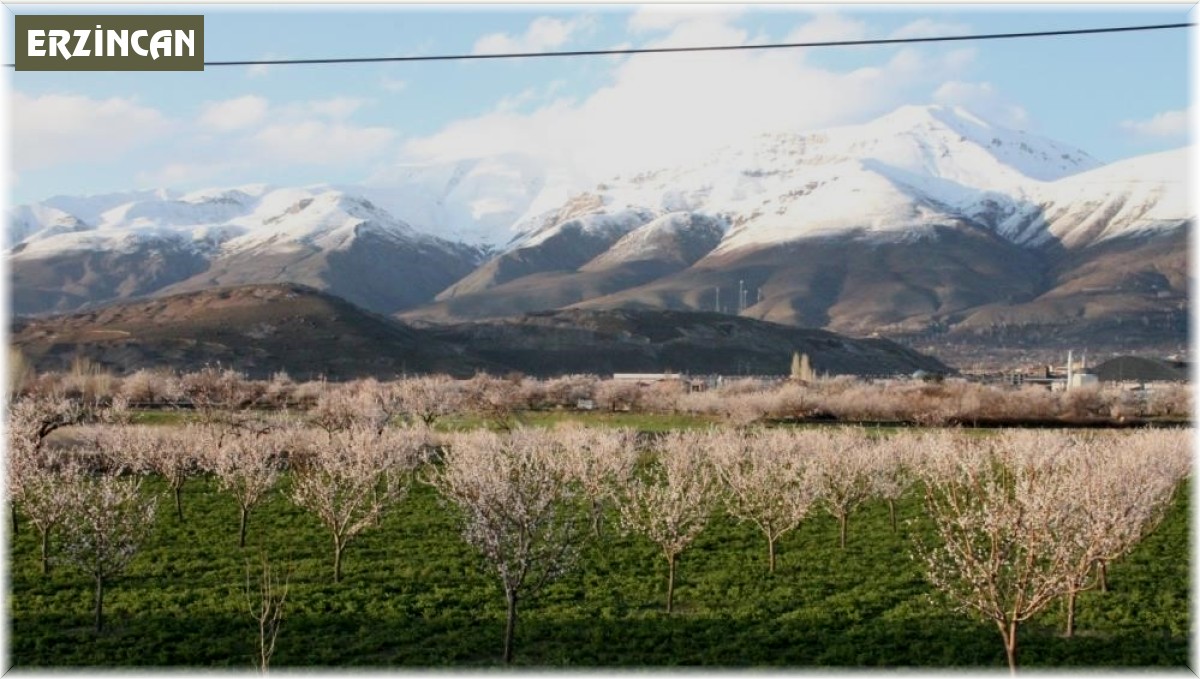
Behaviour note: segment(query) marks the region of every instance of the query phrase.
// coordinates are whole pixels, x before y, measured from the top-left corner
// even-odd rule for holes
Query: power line
[[[1191,23],[1164,24],[1029,32],[854,40],[759,44],[755,45],[733,45],[593,50],[553,51],[514,53],[464,54],[387,57],[221,61],[205,62],[205,66],[370,63],[535,58],[706,52],[848,46],[885,45],[894,44],[1006,39],[1145,31],[1190,27]]]
[[[555,51],[505,53],[425,55],[421,56],[284,59],[217,61],[204,62],[204,66],[294,65],[447,61],[540,58],[707,52],[881,45],[1048,37],[1147,31],[1191,27],[1192,23],[1162,24],[1044,31],[917,37],[735,45]],[[12,63],[4,67],[14,67]]]

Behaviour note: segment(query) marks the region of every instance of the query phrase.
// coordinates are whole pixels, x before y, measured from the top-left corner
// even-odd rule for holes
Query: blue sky
[[[14,73],[10,79],[13,203],[25,203],[58,194],[83,194],[156,187],[187,189],[259,182],[277,184],[388,182],[399,165],[483,154],[520,152],[598,179],[625,169],[682,162],[747,134],[770,129],[809,129],[868,120],[904,104],[960,104],[985,118],[1078,146],[1103,161],[1183,146],[1189,113],[1188,30],[1143,33],[895,47],[857,47],[713,54],[367,65],[212,67],[201,73]],[[18,13],[204,13],[207,60],[375,56],[771,42],[1062,29],[1187,21],[1189,6],[1139,7],[994,8],[927,5],[845,8],[561,6],[323,9],[311,7],[149,6],[9,6]],[[4,42],[11,46],[12,18]]]

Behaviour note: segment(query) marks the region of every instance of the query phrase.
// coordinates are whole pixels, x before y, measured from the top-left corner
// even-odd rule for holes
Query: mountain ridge
[[[1152,313],[1175,314],[1187,301],[1187,258],[1173,251],[1189,234],[1193,217],[1186,192],[1188,147],[1103,165],[1081,150],[1027,132],[1005,129],[956,106],[907,106],[865,123],[804,132],[768,132],[691,164],[626,173],[591,186],[519,154],[399,167],[389,188],[385,172],[365,187],[274,187],[262,184],[187,192],[160,190],[87,197],[63,196],[12,210],[9,235],[15,310],[21,313],[63,311],[144,295],[176,293],[223,285],[294,281],[330,291],[374,311],[410,320],[459,321],[565,308],[717,309],[766,320],[858,333],[978,332],[991,324],[1018,326],[1060,317],[1109,322]],[[429,233],[431,228],[476,240],[466,244]],[[411,224],[401,214],[431,221]]]
[[[855,339],[820,330],[798,329],[749,319],[695,312],[584,311],[542,312],[507,319],[434,326],[405,324],[359,308],[336,296],[303,285],[275,284],[226,287],[113,303],[97,309],[69,314],[14,319],[11,330],[12,343],[37,370],[67,370],[78,356],[122,375],[144,367],[192,370],[216,363],[263,379],[281,370],[298,379],[374,377],[386,380],[407,374],[438,372],[466,378],[479,371],[547,376],[572,373],[655,372],[670,369],[694,373],[786,373],[793,351],[808,352],[817,370],[842,374],[909,374],[916,370],[951,372],[941,361],[886,340]]]

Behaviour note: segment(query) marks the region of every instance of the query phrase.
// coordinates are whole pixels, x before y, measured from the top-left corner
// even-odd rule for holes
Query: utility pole
[[[745,307],[745,294],[744,281],[739,278],[739,286],[738,307],[737,311],[739,315],[744,309]]]
[[[716,289],[715,302],[715,310],[718,314],[721,312],[720,297],[720,288],[719,285]]]

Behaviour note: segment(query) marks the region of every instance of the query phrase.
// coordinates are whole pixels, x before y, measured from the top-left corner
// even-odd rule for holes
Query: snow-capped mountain
[[[57,197],[32,206],[19,206],[14,213],[13,247],[25,255],[80,249],[92,250],[136,243],[138,239],[170,238],[193,241],[200,247],[225,246],[232,251],[269,242],[292,242],[327,238],[359,223],[371,223],[381,230],[406,238],[421,238],[415,230],[363,199],[327,187],[270,189],[262,184],[242,187],[180,194],[164,190],[145,195],[117,194],[85,198]]]
[[[475,318],[573,306],[717,309],[783,322],[855,332],[909,332],[1042,323],[1061,315],[1082,318],[1137,313],[1144,322],[1160,308],[1176,315],[1186,297],[1186,261],[1180,248],[1194,216],[1186,196],[1186,148],[1103,165],[1083,151],[1037,135],[994,125],[957,106],[908,106],[866,123],[813,131],[775,131],[686,165],[652,168],[599,181],[518,154],[395,166],[359,186],[285,188],[257,185],[183,193],[161,190],[88,197],[59,197],[13,210],[8,238],[18,312],[68,309],[109,299],[237,283],[293,281],[325,288],[375,310],[426,319]]]
[[[326,187],[278,188],[256,185],[228,189],[199,191],[185,194],[165,191],[82,198],[54,198],[37,205],[19,207],[14,213],[10,259],[14,280],[14,309],[19,313],[69,309],[103,301],[160,292],[174,292],[235,283],[299,282],[326,288],[375,311],[388,313],[425,301],[468,272],[481,258],[477,249],[421,233],[364,198]]]
[[[719,249],[726,251],[848,231],[899,235],[954,221],[976,220],[999,209],[1014,213],[1043,184],[1101,165],[1082,151],[1037,136],[992,126],[958,107],[907,106],[869,123],[809,133],[776,133],[759,136],[751,146],[723,149],[697,165],[655,170],[608,180],[591,192],[597,211],[611,213],[631,209],[649,209],[661,214],[684,211],[726,216],[733,227]],[[519,233],[531,233],[546,228],[531,220],[516,227]]]
[[[1185,150],[1132,159],[1105,166],[1085,152],[1036,135],[993,125],[956,106],[905,107],[868,123],[813,132],[762,134],[750,144],[719,150],[703,162],[611,178],[551,210],[517,223],[510,247],[438,297],[437,303],[406,313],[408,317],[440,319],[509,314],[567,303],[584,308],[631,307],[718,309],[779,321],[857,332],[910,332],[953,327],[976,309],[998,304],[1027,308],[1042,323],[1048,315],[1038,302],[1061,285],[1074,285],[1071,266],[1101,266],[1089,253],[1126,253],[1151,237],[1156,244],[1184,238],[1192,216],[1185,197]],[[702,220],[720,225],[720,237],[688,266],[663,269],[662,276],[625,278],[623,290],[612,277],[603,291],[591,285],[598,262],[628,256],[630,239],[646,225],[668,218]],[[1178,311],[1178,300],[1187,295],[1178,261],[1151,257],[1142,265],[1122,254],[1121,269],[1166,268],[1165,283],[1145,292],[1156,300],[1150,306]],[[1106,305],[1101,284],[1075,317],[1147,306]],[[1022,324],[1019,317],[1004,319],[1003,324]],[[551,280],[560,292],[544,292]]]
[[[1040,210],[1044,232],[1034,243],[1058,242],[1069,248],[1077,248],[1109,239],[1173,231],[1195,216],[1188,199],[1189,149],[1184,148],[1125,160],[1038,187],[1031,200]]]

